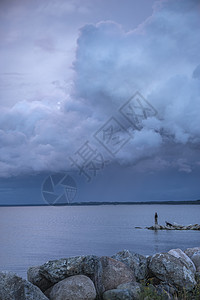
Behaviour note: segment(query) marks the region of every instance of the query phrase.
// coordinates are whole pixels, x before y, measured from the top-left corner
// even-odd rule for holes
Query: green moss
[[[168,295],[159,295],[157,292],[155,287],[151,284],[147,283],[147,285],[145,285],[142,287],[142,291],[141,291],[139,299],[142,300],[164,300],[168,299],[165,297]]]
[[[180,300],[200,300],[200,282],[198,282],[194,289],[190,292],[189,292],[185,290],[182,291],[177,294],[177,299]]]
[[[170,298],[168,298],[168,294],[164,289],[162,293],[163,294],[159,294],[156,289],[156,287],[152,284],[154,280],[152,279],[151,281],[151,279],[147,281],[142,283],[142,289],[140,294],[139,297],[140,300],[166,300]],[[173,299],[176,300],[200,300],[200,279],[197,284],[193,290],[189,292],[184,289],[181,291],[176,292],[173,296],[172,294]]]

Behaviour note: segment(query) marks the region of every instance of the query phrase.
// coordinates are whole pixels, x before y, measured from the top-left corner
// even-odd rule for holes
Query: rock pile
[[[165,226],[163,225],[156,224],[156,225],[148,227],[146,227],[146,229],[153,230],[200,230],[200,225],[198,224],[193,224],[195,225],[189,224],[191,225],[186,225],[186,226],[174,223],[172,224],[168,222],[167,221]],[[138,226],[137,228],[139,228]]]
[[[28,281],[25,280],[20,277],[19,277],[13,273],[9,272],[0,272],[0,300],[37,300],[48,300],[48,299],[42,292],[39,288]]]
[[[0,272],[0,300],[82,300],[138,300],[143,299],[150,300],[154,299],[157,294],[160,298],[155,299],[176,299],[176,295],[184,290],[188,293],[192,293],[197,284],[200,279],[200,248],[188,248],[184,252],[180,249],[173,249],[166,253],[158,253],[152,256],[145,257],[139,254],[133,253],[127,250],[119,252],[111,257],[83,256],[74,257],[50,261],[40,266],[28,268],[28,282],[14,274],[7,272]]]

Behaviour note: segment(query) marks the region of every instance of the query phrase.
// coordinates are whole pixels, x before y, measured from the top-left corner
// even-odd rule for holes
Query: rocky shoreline
[[[166,253],[158,253],[148,257],[125,250],[119,252],[111,257],[104,256],[100,257],[91,255],[66,258],[47,262],[40,266],[29,267],[27,274],[27,281],[10,272],[0,272],[0,300],[96,300],[121,300],[186,299],[200,299],[200,247],[195,248],[189,248],[184,251],[180,249],[173,249]]]

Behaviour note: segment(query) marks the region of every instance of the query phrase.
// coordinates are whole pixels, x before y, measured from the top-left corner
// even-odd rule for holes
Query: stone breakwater
[[[195,298],[198,293],[197,288],[200,277],[200,247],[195,248],[189,248],[184,251],[180,249],[173,249],[166,253],[158,253],[148,257],[125,250],[119,252],[111,257],[83,256],[73,257],[51,261],[47,262],[40,266],[29,267],[27,274],[27,280],[22,279],[15,274],[8,272],[0,272],[0,300],[83,300],[130,300],[175,299],[200,299],[200,295]],[[186,298],[186,293],[190,297]]]
[[[168,222],[167,221],[165,227],[164,225],[160,225],[158,224],[150,227],[146,227],[146,229],[153,230],[200,230],[200,225],[198,224],[191,225],[193,224],[187,225],[182,225],[174,223],[172,224]],[[135,228],[140,228],[138,227],[137,227]]]

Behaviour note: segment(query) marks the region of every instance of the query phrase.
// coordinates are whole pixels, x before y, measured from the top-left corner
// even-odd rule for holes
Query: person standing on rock
[[[155,225],[158,225],[158,215],[156,211],[155,214]]]

